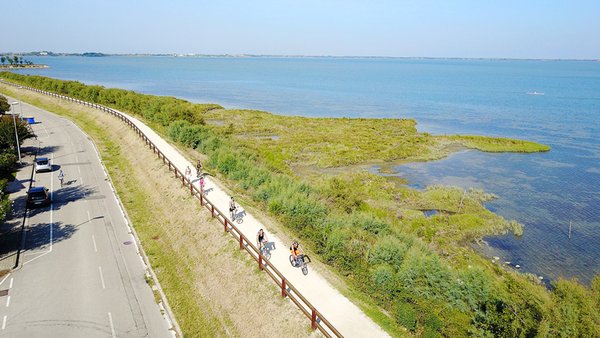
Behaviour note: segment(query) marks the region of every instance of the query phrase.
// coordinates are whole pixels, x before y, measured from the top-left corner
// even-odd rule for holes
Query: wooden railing
[[[191,178],[186,177],[144,133],[128,116],[114,109],[101,105],[38,89],[12,83],[4,80],[0,80],[1,83],[29,90],[35,92],[77,103],[104,111],[115,116],[120,119],[133,129],[146,144],[168,167],[174,174],[175,178],[181,180],[183,186],[185,186],[190,190],[190,194],[199,200],[201,206],[203,206],[210,212],[212,217],[217,219],[223,226],[224,231],[230,233],[239,243],[240,250],[245,250],[258,264],[258,269],[265,272],[278,286],[281,290],[281,297],[287,297],[298,306],[298,307],[311,322],[311,328],[314,330],[318,329],[327,337],[344,337],[285,277],[258,249],[226,216],[223,212],[210,201],[197,186],[193,185]]]

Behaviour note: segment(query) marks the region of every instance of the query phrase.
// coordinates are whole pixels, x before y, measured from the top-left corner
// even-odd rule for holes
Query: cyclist
[[[235,216],[235,211],[237,207],[235,201],[234,202],[234,197],[232,196],[230,201],[229,204],[229,210],[231,215],[231,219],[234,220]]]
[[[201,193],[204,193],[204,189],[205,183],[204,177],[200,177],[199,183],[201,191]]]
[[[197,174],[197,178],[201,178],[200,177],[202,173],[202,165],[200,160],[198,160],[196,166]]]
[[[301,248],[300,247],[298,242],[296,241],[294,241],[292,245],[291,247],[290,245],[290,250],[293,260],[294,263],[295,261],[295,266],[298,266],[300,263],[301,265],[300,259],[302,259],[303,253]]]
[[[64,178],[64,172],[62,170],[62,169],[59,171],[58,178],[60,181],[61,187],[63,186]]]
[[[256,237],[257,245],[260,252],[262,248],[268,241],[268,239],[266,234],[263,229],[260,229],[257,234]]]
[[[191,177],[191,168],[188,166],[187,165],[185,172],[185,176],[189,181]]]

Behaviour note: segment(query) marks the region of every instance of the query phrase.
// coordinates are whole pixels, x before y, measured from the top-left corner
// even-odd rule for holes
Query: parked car
[[[49,159],[45,157],[37,157],[35,161],[35,171],[38,172],[48,171],[52,171],[52,167],[51,163]]]
[[[49,205],[51,201],[48,193],[48,189],[44,187],[32,187],[27,194],[27,206],[30,207],[45,206]]]

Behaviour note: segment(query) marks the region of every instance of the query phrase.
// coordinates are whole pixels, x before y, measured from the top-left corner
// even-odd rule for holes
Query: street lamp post
[[[16,122],[15,111],[14,106],[20,103],[18,102],[11,103],[14,127],[15,131],[16,144],[18,155],[19,164],[22,164],[21,159],[20,147],[17,129]],[[21,110],[22,113],[22,108],[20,108]]]

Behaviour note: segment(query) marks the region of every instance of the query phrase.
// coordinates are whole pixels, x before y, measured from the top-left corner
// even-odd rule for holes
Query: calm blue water
[[[31,61],[49,64],[51,69],[27,70],[28,73],[134,90],[147,93],[176,96],[194,101],[219,103],[227,107],[260,109],[287,115],[322,116],[416,118],[420,130],[434,133],[466,133],[528,139],[552,145],[552,152],[540,154],[488,154],[475,151],[461,152],[438,162],[410,164],[398,167],[399,175],[408,178],[417,188],[437,183],[482,188],[500,197],[487,207],[508,218],[525,224],[525,234],[519,239],[508,236],[488,238],[489,247],[480,249],[485,253],[522,266],[522,270],[553,279],[559,276],[576,277],[587,283],[600,269],[600,82],[600,62],[566,61],[439,60],[324,58],[206,58],[128,57],[85,58],[79,57],[31,57]],[[567,237],[570,221],[572,225],[572,239]],[[527,95],[535,90],[546,95]]]

